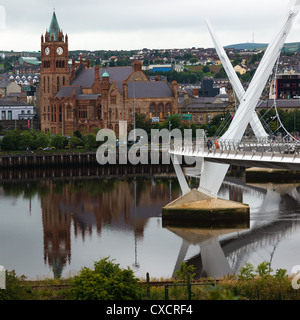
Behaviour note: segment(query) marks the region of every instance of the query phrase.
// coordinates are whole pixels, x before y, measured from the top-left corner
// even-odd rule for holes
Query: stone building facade
[[[84,63],[81,57],[78,63],[73,60],[70,70],[68,66],[68,36],[64,36],[58,25],[56,17],[54,12],[50,28],[42,38],[41,71],[41,130],[55,134],[61,133],[65,135],[71,135],[78,130],[84,134],[90,132],[95,133],[96,129],[107,128],[113,129],[118,135],[119,129],[119,121],[127,121],[128,127],[132,124],[134,109],[137,114],[145,113],[148,118],[159,117],[160,122],[167,119],[168,114],[178,114],[177,82],[173,82],[171,86],[167,81],[150,81],[143,71],[141,62],[136,61],[129,67],[120,67],[102,68],[98,66],[91,68],[88,61]]]

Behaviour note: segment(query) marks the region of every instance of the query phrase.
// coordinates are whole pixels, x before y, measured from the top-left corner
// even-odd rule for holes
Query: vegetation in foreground
[[[300,300],[300,291],[293,289],[291,283],[292,279],[286,274],[286,270],[278,269],[274,274],[268,262],[261,263],[256,269],[249,263],[242,268],[237,276],[229,276],[219,281],[208,279],[195,281],[194,266],[187,266],[184,261],[176,274],[176,278],[167,284],[167,290],[164,282],[160,285],[152,286],[151,283],[141,281],[134,276],[134,272],[130,268],[124,269],[108,258],[104,258],[94,263],[94,269],[83,267],[79,274],[69,279],[60,279],[36,281],[27,281],[25,276],[18,277],[14,271],[7,272],[6,281],[7,290],[0,290],[0,300],[163,300],[167,299],[172,300],[294,300]]]

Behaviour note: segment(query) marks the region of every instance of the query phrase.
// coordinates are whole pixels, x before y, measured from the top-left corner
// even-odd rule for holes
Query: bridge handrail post
[[[281,154],[281,146],[279,141],[277,145],[278,146],[279,154]]]

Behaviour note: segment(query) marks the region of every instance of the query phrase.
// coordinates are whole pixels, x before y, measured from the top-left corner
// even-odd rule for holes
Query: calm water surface
[[[171,276],[183,260],[196,266],[198,275],[217,277],[229,273],[236,273],[247,261],[256,266],[263,261],[271,262],[272,269],[285,268],[290,274],[293,266],[300,265],[300,204],[299,185],[246,184],[241,181],[230,178],[224,182],[219,194],[222,198],[241,201],[250,205],[251,210],[250,227],[246,229],[208,229],[163,228],[160,209],[181,194],[175,177],[155,177],[151,178],[133,177],[123,179],[86,177],[21,180],[1,180],[0,185],[0,264],[8,270],[15,270],[18,276],[24,274],[29,278],[62,277],[73,275],[83,267],[93,267],[93,262],[109,256],[122,266],[134,269],[136,276],[145,278],[147,271],[152,278],[166,278]],[[197,185],[197,181],[192,179],[191,183]]]

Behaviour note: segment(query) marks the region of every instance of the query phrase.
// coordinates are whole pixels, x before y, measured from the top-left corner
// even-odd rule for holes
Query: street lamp
[[[133,87],[133,121],[134,137],[134,144],[136,141],[136,125],[135,110],[135,65],[134,67],[133,74],[134,78]]]
[[[171,142],[171,129],[172,125],[170,119],[169,120],[169,145]]]
[[[111,122],[111,116],[112,110],[110,108],[109,112],[110,124],[110,130],[112,125]]]

